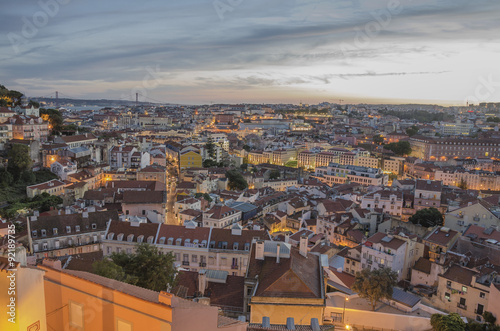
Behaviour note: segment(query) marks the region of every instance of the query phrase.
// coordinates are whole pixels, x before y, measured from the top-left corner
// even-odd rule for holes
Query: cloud
[[[22,34],[23,17],[30,18],[42,9],[37,2],[23,0],[1,4],[0,21],[0,76],[4,85],[13,85],[30,95],[56,88],[70,88],[82,95],[105,97],[106,91],[126,92],[129,85],[140,84],[148,66],[159,66],[162,71],[176,74],[154,91],[161,95],[161,89],[189,88],[193,98],[205,88],[225,96],[230,89],[250,90],[260,87],[277,88],[276,93],[284,93],[279,88],[292,86],[303,88],[303,93],[310,93],[315,84],[329,84],[333,81],[369,79],[386,83],[388,78],[413,80],[418,86],[413,90],[417,99],[427,92],[419,77],[435,75],[456,84],[458,75],[466,71],[468,76],[480,75],[479,64],[467,69],[463,64],[463,48],[477,48],[484,65],[496,66],[488,54],[494,52],[500,29],[500,3],[494,1],[436,0],[400,0],[400,12],[390,16],[388,24],[384,26],[361,47],[355,42],[357,35],[387,10],[388,0],[344,0],[340,1],[312,0],[243,1],[220,20],[211,1],[194,0],[179,2],[153,0],[142,2],[129,0],[115,1],[71,1],[58,9],[58,13],[15,53],[7,36],[9,32]],[[348,93],[363,95],[364,91],[353,90]]]

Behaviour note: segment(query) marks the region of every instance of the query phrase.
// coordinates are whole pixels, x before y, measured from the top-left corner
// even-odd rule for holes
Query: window
[[[188,262],[189,264],[189,254],[183,254],[183,260],[184,262]]]
[[[58,228],[53,228],[53,235],[58,235]]]
[[[78,232],[80,232],[80,226],[78,225],[75,226],[75,231]]]
[[[444,297],[445,299],[446,300],[451,301],[450,298],[450,293],[446,292],[445,293]]]
[[[83,329],[84,325],[83,312],[83,305],[70,301],[69,302],[69,318],[70,326]]]
[[[466,286],[462,286],[462,292],[467,293],[467,287]]]
[[[35,230],[32,231],[32,236],[33,238],[37,238],[37,231]]]
[[[215,258],[212,256],[210,256],[208,260],[209,264],[210,265],[214,265],[215,263]]]
[[[91,229],[97,229],[97,224],[96,223],[92,223],[91,227],[93,228]]]
[[[480,298],[485,298],[485,293],[484,292],[480,292],[480,296],[479,294]]]
[[[180,261],[180,253],[176,253],[174,254],[175,256],[175,261]]]
[[[452,283],[451,281],[447,281],[447,287],[451,287]]]
[[[71,233],[71,227],[70,226],[66,226],[66,231],[67,233]]]

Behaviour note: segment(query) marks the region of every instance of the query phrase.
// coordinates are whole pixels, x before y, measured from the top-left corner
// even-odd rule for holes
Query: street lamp
[[[342,320],[343,325],[345,321],[345,308],[346,302],[350,299],[346,296],[344,300],[344,301],[343,311]],[[346,325],[346,329],[350,329],[348,327],[350,326]]]

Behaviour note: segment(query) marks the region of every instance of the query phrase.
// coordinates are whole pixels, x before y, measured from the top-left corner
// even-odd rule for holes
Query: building
[[[446,138],[440,139],[422,136],[420,135],[415,135],[409,139],[412,150],[411,155],[426,161],[445,161],[456,158],[464,158],[468,157],[472,158],[489,157],[500,158],[500,143],[497,139],[475,138]]]
[[[26,190],[28,198],[32,198],[43,193],[47,193],[51,195],[62,196],[65,192],[64,190],[67,185],[69,185],[64,182],[56,179],[46,182],[29,186],[26,187]]]
[[[388,183],[388,175],[384,174],[381,169],[363,167],[348,165],[341,165],[337,163],[332,163],[325,167],[317,167],[315,173],[315,177],[319,180],[326,183],[331,186],[335,184],[342,184],[348,181],[350,182],[357,183],[367,186],[386,186]]]
[[[66,144],[70,148],[77,148],[83,146],[81,145],[86,145],[95,143],[98,139],[94,134],[90,133],[83,133],[85,134],[80,134],[68,136],[58,136],[54,138],[54,142],[57,143],[62,143]]]
[[[402,212],[403,204],[403,193],[399,191],[380,190],[375,192],[370,193],[363,196],[361,202],[361,208],[368,209],[382,209],[384,213],[387,213],[396,216],[401,216]]]
[[[154,223],[163,223],[165,220],[167,196],[166,191],[135,191],[129,190],[123,192],[122,209],[125,215],[136,216],[145,216],[150,221]]]
[[[253,245],[248,268],[245,277],[245,307],[250,308],[250,323],[261,323],[264,317],[269,317],[270,324],[287,325],[287,318],[293,318],[297,325],[309,325],[312,318],[316,318],[322,326],[325,306],[325,281],[320,256],[313,255],[307,253],[307,238],[303,237],[300,242],[300,248],[296,248],[287,243],[259,240]]]
[[[373,270],[383,267],[388,267],[398,274],[398,282],[408,276],[404,274],[405,259],[406,253],[407,243],[403,240],[396,238],[393,236],[379,232],[368,238],[366,242],[362,246],[362,254],[361,259],[362,269],[367,268]]]
[[[223,205],[216,205],[209,210],[203,213],[203,226],[205,227],[224,228],[232,225],[235,223],[239,223],[242,219],[242,211]]]
[[[438,282],[437,293],[431,302],[438,308],[461,315],[474,320],[482,321],[482,315],[487,309],[491,286],[497,286],[499,283],[496,277],[496,272],[480,272],[455,264],[438,277]]]
[[[17,331],[20,330],[36,330],[45,331],[50,330],[47,326],[47,311],[44,303],[46,298],[44,288],[44,273],[42,269],[32,268],[15,261],[11,263],[10,259],[6,256],[0,256],[0,287],[5,292],[0,295],[2,302],[0,306],[0,312],[3,316],[0,320],[0,329]],[[9,298],[15,298],[14,304],[12,304]],[[12,287],[14,290],[14,294],[10,293]],[[11,272],[9,269],[16,270]]]
[[[151,165],[143,168],[137,171],[137,180],[142,181],[155,181],[163,183],[167,183],[167,173],[166,168],[158,165]]]
[[[445,227],[436,227],[430,231],[423,239],[423,243],[428,247],[429,251],[428,252],[430,262],[440,261],[440,257],[453,247],[456,242],[460,236],[460,233]]]
[[[45,121],[41,118],[36,116],[15,115],[8,120],[12,126],[12,135],[13,139],[28,140],[36,140],[41,142],[45,142],[50,134],[49,123]]]
[[[468,136],[473,128],[474,127],[474,123],[469,122],[465,122],[457,121],[453,123],[447,123],[445,122],[441,123],[440,130],[441,135],[446,136],[460,136],[458,135]]]
[[[198,168],[202,167],[202,158],[201,151],[199,148],[192,146],[188,146],[183,148],[179,151],[179,166],[180,170],[191,168]]]
[[[423,180],[417,179],[416,182],[414,194],[414,206],[415,210],[418,210],[428,208],[434,208],[439,209],[441,205],[442,183],[438,181],[427,180]]]
[[[70,213],[68,207],[63,214],[51,216],[29,216],[29,223],[30,249],[32,254],[38,258],[47,257],[52,257],[84,253],[100,251],[102,249],[101,242],[104,236],[108,223],[113,220],[118,221],[118,211],[82,212],[84,213]]]
[[[447,212],[444,216],[445,221],[444,225],[448,228],[463,233],[471,225],[484,227],[482,228],[496,227],[500,225],[500,207],[491,204],[484,200],[480,200],[475,202],[470,202],[465,206]]]
[[[212,307],[179,298],[167,292],[157,292],[86,272],[62,269],[59,262],[47,262],[38,268],[44,272],[45,296],[45,310],[49,312],[47,316],[47,325],[52,330],[110,330],[114,331],[131,330],[159,330],[170,331],[203,330],[215,331],[219,330],[230,331],[246,331],[246,323],[220,316],[216,307]],[[40,296],[37,303],[32,307],[40,306]]]
[[[243,276],[246,271],[249,259],[251,243],[255,240],[260,239],[265,240],[270,238],[268,233],[263,230],[243,230],[237,225],[230,229],[220,229],[201,227],[197,227],[196,223],[188,222],[183,226],[160,224],[124,222],[111,222],[103,242],[103,251],[106,256],[114,252],[133,252],[136,244],[143,242],[154,244],[163,252],[173,252],[176,264],[189,271],[198,271],[202,269],[219,270],[227,271],[232,275]]]

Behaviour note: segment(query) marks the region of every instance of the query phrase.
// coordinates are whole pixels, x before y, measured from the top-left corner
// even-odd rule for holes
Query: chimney
[[[285,235],[285,243],[289,243],[289,239],[290,237],[288,233],[286,234]]]
[[[71,209],[69,207],[65,207],[65,214],[67,215],[71,214]]]
[[[296,330],[294,323],[294,318],[292,317],[287,317],[286,328],[288,330]]]
[[[83,212],[82,215],[83,218],[88,218],[89,216],[88,212]]]
[[[280,243],[277,243],[277,248],[276,259],[276,263],[280,263],[280,247],[281,247]]]
[[[62,269],[61,265],[61,261],[56,259],[51,259],[45,258],[44,260],[43,258],[42,265],[58,270],[60,270]]]
[[[320,329],[319,322],[317,318],[311,318],[311,327],[312,331],[320,331]]]
[[[305,257],[307,257],[307,245],[308,237],[306,235],[302,235],[300,238],[300,244],[299,248],[300,250],[300,254]]]
[[[205,290],[207,289],[208,285],[206,273],[206,270],[203,269],[199,271],[198,280],[198,289],[202,296],[204,296]]]
[[[256,243],[255,259],[260,260],[264,260],[264,241],[262,240],[258,240]]]
[[[265,328],[270,328],[270,317],[264,316],[263,315],[262,322],[262,327]]]

